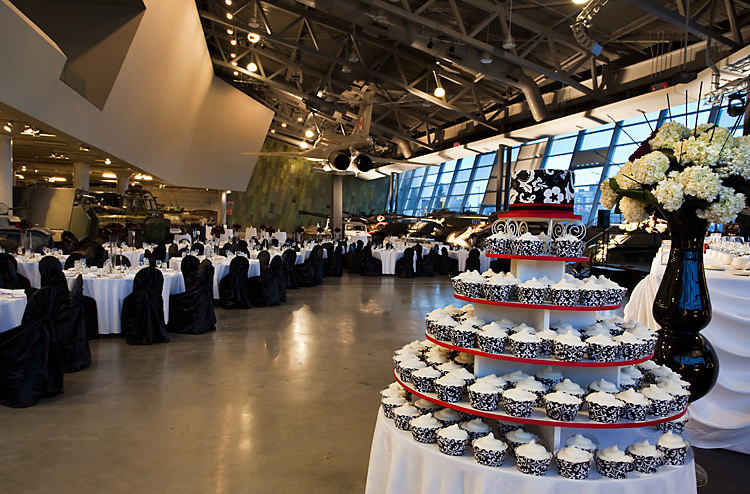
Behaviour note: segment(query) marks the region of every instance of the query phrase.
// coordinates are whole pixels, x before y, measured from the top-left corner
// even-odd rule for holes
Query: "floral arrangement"
[[[608,210],[617,205],[627,221],[637,223],[647,220],[656,207],[664,211],[675,212],[687,203],[697,206],[697,216],[714,223],[731,223],[746,205],[746,198],[750,191],[750,136],[734,137],[729,129],[710,124],[700,125],[693,129],[673,121],[665,124],[653,133],[630,158],[615,176],[601,184],[601,205]]]
[[[119,223],[111,223],[104,225],[101,229],[101,233],[105,235],[110,235],[119,236],[125,233],[125,230],[123,225]]]
[[[138,225],[130,221],[126,221],[125,225],[125,229],[129,231],[138,229]]]
[[[237,223],[236,223],[232,225],[232,229],[235,231],[240,231],[241,229],[241,224]]]
[[[25,219],[23,219],[19,222],[15,223],[15,227],[23,231],[33,228],[34,226],[32,223]]]
[[[297,226],[294,231],[295,231],[295,233],[301,234],[305,232],[305,231],[304,227],[300,225],[301,226]]]
[[[664,233],[668,229],[668,225],[666,221],[653,215],[644,221],[639,223],[629,223],[620,228],[630,232],[643,228],[648,233]]]
[[[225,233],[225,231],[223,227],[218,225],[211,228],[211,235],[214,237],[219,237]]]

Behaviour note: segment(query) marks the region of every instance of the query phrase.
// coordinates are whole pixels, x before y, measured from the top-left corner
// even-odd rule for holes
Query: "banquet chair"
[[[280,282],[279,280],[282,260],[279,256],[274,256],[269,265],[268,269],[259,276],[252,277],[247,280],[247,285],[251,303],[255,307],[265,307],[279,305],[281,301]]]
[[[496,259],[490,262],[489,267],[493,272],[497,273],[510,272],[511,259]]]
[[[449,257],[448,252],[446,247],[441,248],[441,255],[439,261],[439,274],[447,275],[451,276],[455,276],[459,273],[458,266],[458,260],[453,258]]]
[[[197,282],[198,272],[200,264],[200,260],[196,257],[192,255],[186,255],[182,260],[180,268],[183,275],[186,290],[194,287]]]
[[[308,287],[315,286],[317,275],[317,260],[316,249],[320,249],[320,246],[315,246],[307,259],[302,264],[295,265],[294,270],[298,286],[303,287]]]
[[[260,265],[260,273],[263,274],[269,267],[271,259],[270,253],[266,249],[258,253],[257,259]]]
[[[289,268],[287,264],[285,264],[282,257],[276,256],[279,260],[279,267],[275,279],[278,287],[279,295],[280,302],[287,302],[287,295],[286,291],[287,287],[288,275]]]
[[[239,240],[237,243],[237,250],[246,249],[248,249],[248,242],[244,240]]]
[[[370,245],[369,244],[362,250],[363,254],[362,276],[382,276],[382,260],[375,258],[372,254]]]
[[[315,284],[322,284],[325,274],[324,255],[324,251],[323,246],[317,245],[312,249],[310,256],[312,258],[314,258],[315,274]]]
[[[237,251],[235,252],[238,254],[242,253],[243,254],[247,257],[249,257],[249,251],[247,247],[238,247]]]
[[[278,248],[279,246],[279,242],[278,238],[275,238],[275,237],[271,239],[271,246],[274,248]]]
[[[185,247],[180,248],[178,252],[178,257],[183,255],[183,253],[187,255],[191,254],[191,251],[189,246],[185,246]]]
[[[59,304],[59,292],[53,288],[49,287],[37,290],[27,303],[22,320],[21,325],[0,333],[0,404],[15,408],[28,407],[36,404],[41,398],[55,396],[63,392],[63,364],[60,356],[54,315]]]
[[[129,259],[125,256],[119,254],[114,257],[114,265],[117,266],[131,267],[131,263]]]
[[[62,267],[59,260],[55,257],[51,256],[45,256],[40,260],[39,265],[40,281],[41,287],[52,287],[58,290],[61,297],[67,298],[70,294],[66,278],[62,271]]]
[[[83,290],[83,279],[79,273],[70,290],[70,296],[66,299],[62,299],[55,316],[55,322],[57,331],[58,345],[64,373],[70,373],[79,371],[91,366],[91,353],[89,345],[86,324]]]
[[[414,246],[417,250],[417,257],[415,275],[418,277],[432,277],[434,273],[435,260],[437,257],[434,251],[432,250],[426,255],[420,255],[422,248],[418,246]]]
[[[0,288],[13,289],[23,289],[27,291],[27,296],[33,294],[34,289],[32,289],[29,280],[21,274],[17,272],[17,261],[13,255],[6,253],[0,253]]]
[[[333,247],[331,251],[328,251],[327,270],[327,276],[339,277],[343,275],[343,255],[344,249],[343,245],[338,244],[340,245]]]
[[[239,256],[232,259],[230,263],[228,273],[219,281],[219,298],[221,305],[224,309],[232,309],[234,308],[247,309],[251,308],[250,298],[247,289],[247,285],[249,266],[249,259]]]
[[[147,267],[138,271],[133,282],[133,290],[123,301],[121,320],[122,333],[128,345],[149,345],[155,343],[164,343],[169,341],[166,332],[166,326],[164,320],[163,289],[163,276],[160,270],[154,267]]]
[[[169,246],[168,252],[170,260],[172,258],[178,257],[180,256],[179,252],[180,248],[177,244],[173,243]]]
[[[67,258],[64,265],[64,269],[66,270],[71,269],[75,267],[75,261],[82,259],[84,257],[82,253],[78,252],[72,252]]]
[[[286,249],[281,256],[282,263],[285,267],[287,276],[286,285],[287,289],[299,289],[298,273],[296,267],[297,253],[292,249]]]
[[[230,243],[225,243],[225,244],[222,249],[223,249],[225,253],[229,254],[230,253],[234,253],[235,251],[234,246]]]
[[[192,244],[192,251],[197,251],[197,252],[199,256],[204,254],[204,252],[205,248],[203,244],[199,242],[195,242],[197,243]]]
[[[476,248],[472,248],[469,253],[466,261],[465,268],[466,271],[476,271],[481,272],[480,251]]]
[[[402,278],[411,278],[415,277],[414,262],[414,249],[410,247],[405,249],[402,257],[397,260],[395,264],[395,276]]]
[[[364,258],[363,252],[364,244],[361,239],[356,242],[357,243],[352,245],[352,251],[347,255],[348,259],[347,265],[350,273],[361,273],[363,268]]]
[[[215,330],[216,318],[213,306],[213,288],[214,268],[210,260],[203,260],[198,269],[197,281],[193,287],[187,288],[185,292],[176,294],[170,296],[169,319],[167,330],[171,332],[186,334],[202,334],[206,332]]]
[[[167,253],[166,248],[164,244],[158,244],[154,249],[152,255],[152,259],[154,262],[159,261],[165,262],[167,257]]]

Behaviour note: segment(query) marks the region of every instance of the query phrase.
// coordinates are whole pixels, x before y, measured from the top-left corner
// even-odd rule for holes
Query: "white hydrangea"
[[[684,188],[678,181],[673,178],[668,178],[658,184],[652,192],[654,196],[664,209],[668,211],[675,211],[681,207],[684,202]]]
[[[735,192],[731,187],[721,187],[718,201],[711,204],[704,210],[697,210],[697,216],[705,219],[711,222],[721,224],[729,223],[735,220],[740,211],[745,207],[746,199],[744,194]]]
[[[716,138],[712,140],[690,137],[680,143],[680,148],[677,154],[677,158],[683,163],[692,163],[698,165],[717,166],[722,147],[723,141]],[[704,137],[710,134],[703,134]]]
[[[626,222],[639,223],[646,220],[649,216],[646,210],[645,205],[643,202],[625,196],[620,199],[619,206],[620,210],[623,214]]]
[[[750,181],[750,136],[743,136],[735,139],[734,146],[722,152],[720,162],[722,166],[716,169],[721,178],[725,178],[731,175],[736,175]]]
[[[687,127],[675,121],[670,121],[659,128],[656,134],[649,142],[651,149],[654,150],[665,148],[676,150],[679,146],[678,143],[691,135],[691,130]]]
[[[633,179],[640,184],[649,185],[653,184],[666,178],[665,174],[670,164],[669,158],[661,152],[654,151],[635,160],[630,166],[630,172]]]
[[[616,193],[610,186],[609,180],[604,180],[600,186],[601,193],[600,198],[600,202],[603,207],[608,210],[613,208],[617,204],[618,198]]]
[[[693,135],[699,140],[706,142],[712,142],[710,143],[718,142],[720,148],[727,140],[727,146],[733,146],[734,137],[730,133],[729,129],[711,124],[703,124],[698,126]]]
[[[622,189],[626,190],[630,190],[639,188],[639,184],[633,179],[633,162],[627,161],[620,169],[614,177],[616,181],[618,186]]]
[[[697,166],[691,166],[686,168],[675,177],[683,188],[685,194],[709,201],[713,201],[718,194],[721,187],[721,178],[707,166]]]

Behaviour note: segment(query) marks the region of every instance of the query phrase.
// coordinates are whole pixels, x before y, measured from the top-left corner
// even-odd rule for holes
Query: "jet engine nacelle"
[[[351,159],[349,155],[343,152],[339,151],[335,151],[329,155],[328,160],[329,165],[335,169],[340,171],[344,171],[348,169],[350,165]]]
[[[359,154],[353,161],[353,163],[360,172],[367,172],[373,169],[373,162],[371,158],[367,155]]]

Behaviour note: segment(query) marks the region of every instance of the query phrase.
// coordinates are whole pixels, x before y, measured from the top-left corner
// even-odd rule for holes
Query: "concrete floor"
[[[337,279],[327,278],[323,286],[289,292],[289,300],[284,306],[231,312],[217,309],[218,331],[200,336],[172,335],[170,344],[131,348],[118,338],[105,338],[91,343],[95,362],[90,369],[65,377],[65,394],[28,409],[0,408],[0,491],[17,494],[54,492],[59,493],[361,493],[364,489],[371,438],[379,402],[378,391],[393,381],[392,352],[413,339],[423,339],[423,316],[433,308],[454,302],[448,278],[402,280],[391,277],[373,278],[346,275]],[[727,492],[734,487],[741,493],[736,469],[748,465],[748,456],[702,450],[697,456],[709,473],[709,485],[699,493]]]

